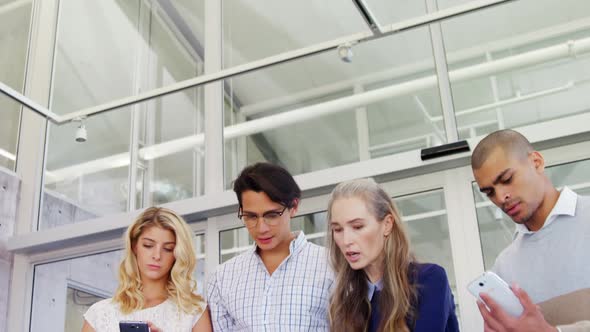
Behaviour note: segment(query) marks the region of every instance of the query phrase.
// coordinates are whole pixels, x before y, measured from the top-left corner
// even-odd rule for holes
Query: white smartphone
[[[514,317],[519,317],[523,312],[523,308],[519,300],[510,288],[508,284],[492,271],[485,271],[482,275],[471,282],[467,287],[470,293],[476,297],[481,301],[479,294],[485,292],[509,314]]]
[[[148,325],[146,322],[136,321],[120,321],[119,324],[120,332],[149,332],[150,330]]]

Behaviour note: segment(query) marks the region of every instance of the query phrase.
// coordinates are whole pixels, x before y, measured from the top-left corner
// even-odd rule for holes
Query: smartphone
[[[492,271],[486,271],[482,275],[471,282],[467,287],[470,293],[476,297],[481,301],[479,294],[485,292],[505,310],[509,314],[514,317],[519,317],[523,312],[523,308],[519,300],[510,288],[508,284]]]
[[[150,332],[149,326],[146,322],[138,321],[120,321],[119,324],[120,332]]]

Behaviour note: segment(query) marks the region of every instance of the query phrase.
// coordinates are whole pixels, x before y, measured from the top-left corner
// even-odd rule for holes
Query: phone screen
[[[149,332],[150,330],[148,325],[146,322],[136,321],[121,321],[119,324],[120,332]]]

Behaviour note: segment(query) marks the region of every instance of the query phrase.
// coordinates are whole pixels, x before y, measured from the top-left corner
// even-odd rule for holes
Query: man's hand
[[[490,297],[485,293],[479,293],[485,304],[480,301],[477,302],[479,309],[484,320],[484,332],[558,332],[556,328],[549,325],[545,320],[538,306],[534,304],[526,292],[516,285],[512,285],[511,289],[518,298],[524,309],[522,315],[517,318],[511,316],[507,313]]]

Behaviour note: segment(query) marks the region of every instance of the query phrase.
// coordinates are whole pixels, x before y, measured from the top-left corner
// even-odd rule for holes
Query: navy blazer
[[[413,332],[459,332],[459,327],[457,317],[455,313],[455,306],[445,270],[441,267],[435,264],[412,264],[411,281],[416,285],[418,294],[417,301],[414,306],[416,314],[413,321],[408,320],[408,325]],[[371,317],[370,328],[370,332],[375,331],[379,320],[375,317]]]

